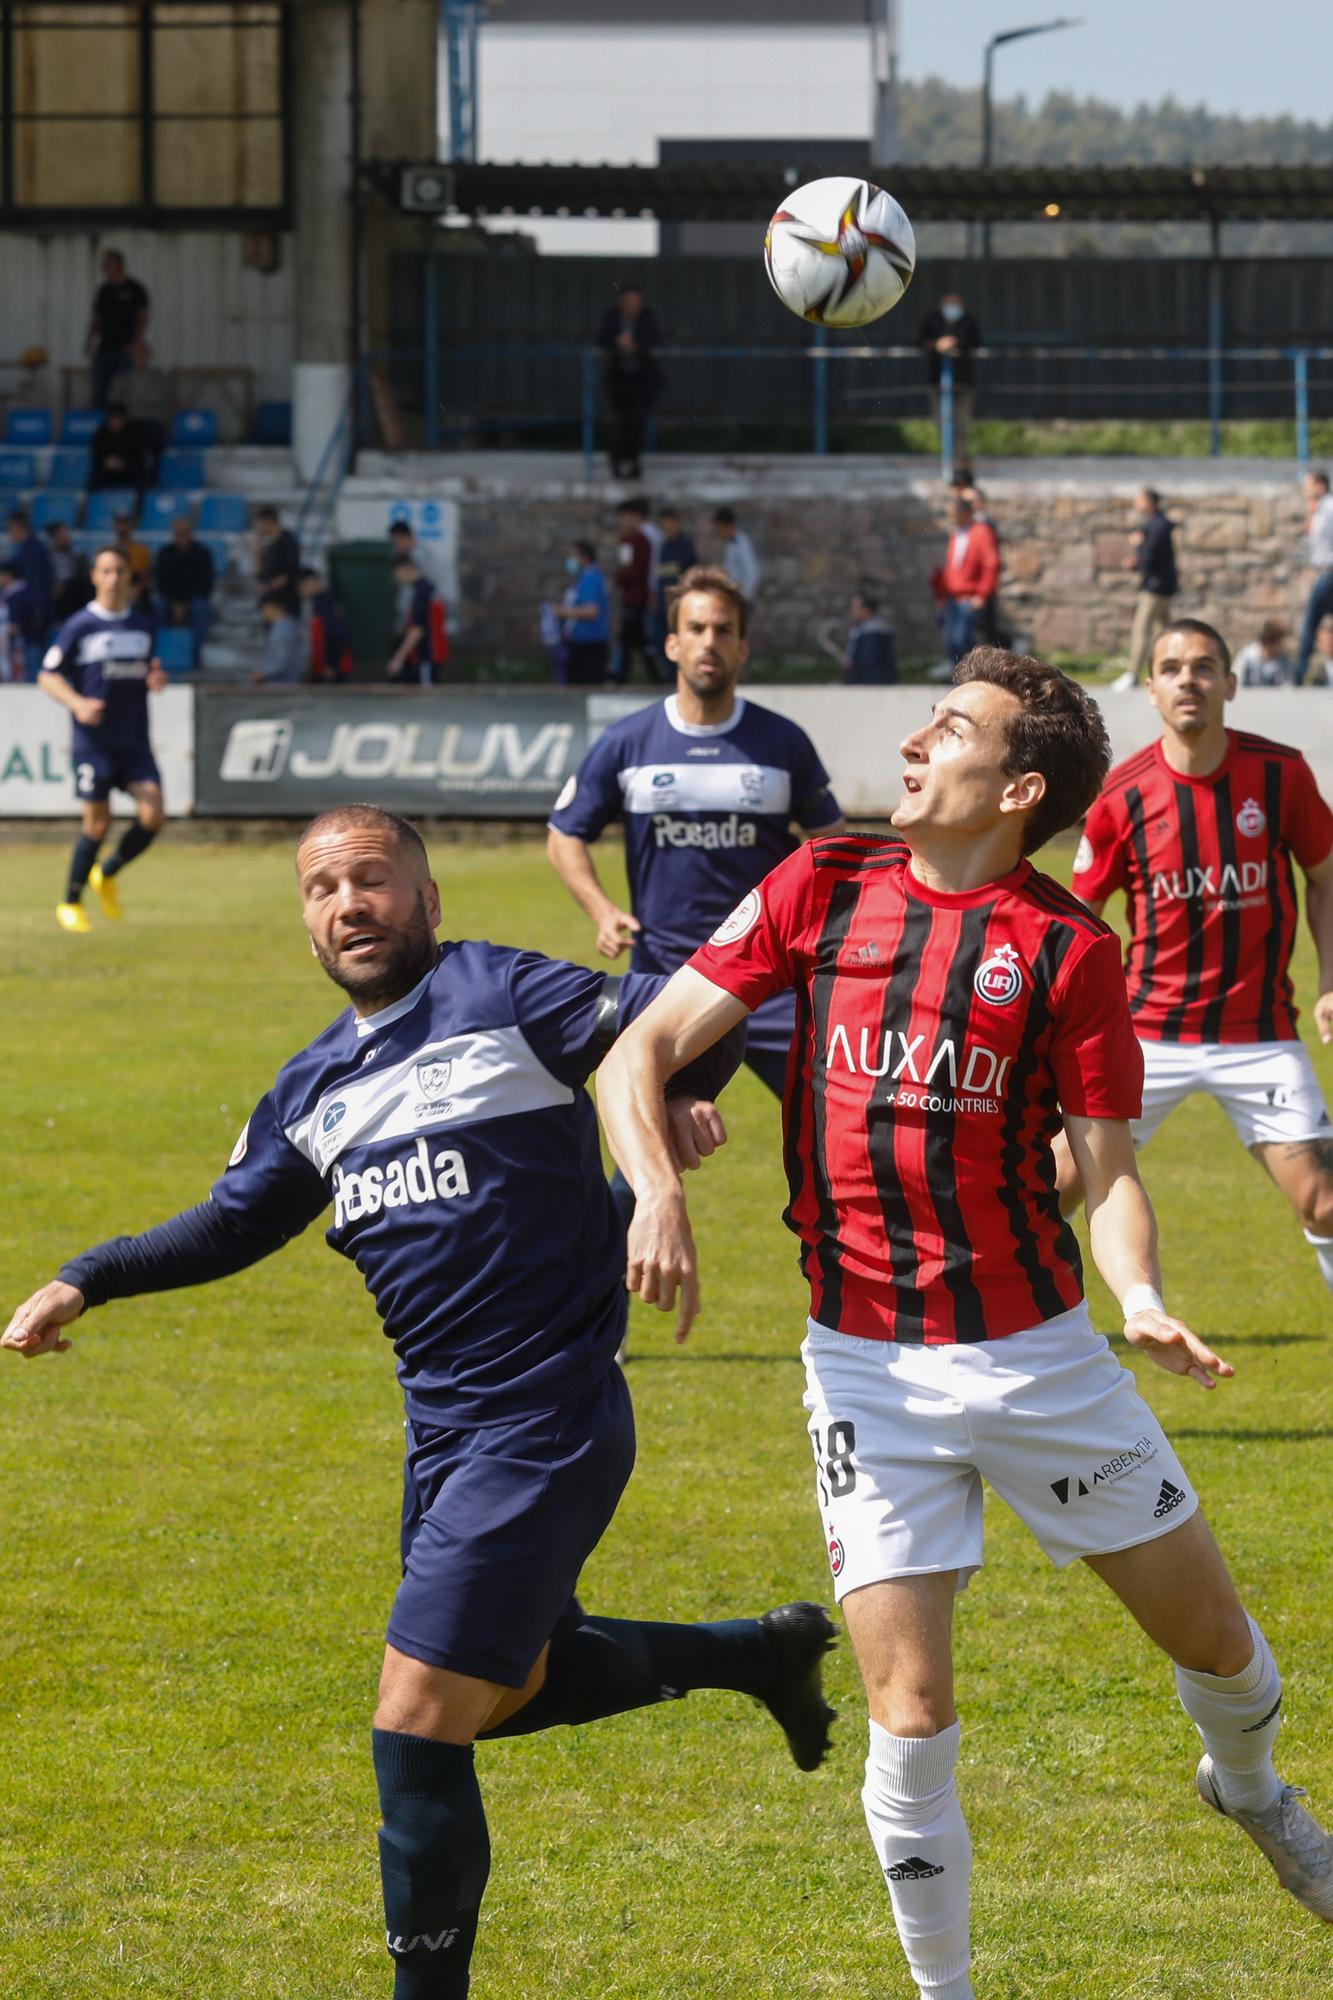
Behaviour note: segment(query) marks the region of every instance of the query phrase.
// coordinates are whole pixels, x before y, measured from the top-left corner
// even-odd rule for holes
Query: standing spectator
[[[999,554],[994,532],[988,524],[977,523],[972,503],[958,494],[952,505],[952,528],[944,564],[932,580],[941,615],[946,653],[955,666],[976,644],[978,622],[998,586]]]
[[[1311,686],[1333,686],[1333,613],[1326,613],[1320,620],[1316,629],[1313,662],[1309,678]]]
[[[738,526],[734,509],[724,505],[715,509],[711,520],[720,546],[720,564],[752,606],[756,597],[760,576],[760,568],[753,544],[748,534]]]
[[[314,567],[303,565],[298,572],[298,589],[308,620],[308,651],[312,680],[323,682],[349,678],[353,672],[354,661],[350,646],[350,629],[345,610],[335,597],[327,580]]]
[[[158,553],[155,574],[159,619],[164,624],[189,628],[193,634],[195,663],[198,667],[211,621],[211,599],[215,582],[213,558],[207,547],[195,537],[189,516],[177,515],[171,523],[171,539]]]
[[[418,558],[415,532],[409,519],[400,517],[391,521],[388,530],[395,563],[399,558],[406,557],[415,562]]]
[[[565,681],[572,686],[597,686],[607,679],[610,627],[610,603],[607,582],[597,563],[594,545],[579,539],[572,544],[565,566],[570,577],[560,608],[566,652]]]
[[[303,628],[298,614],[272,597],[261,602],[261,617],[264,623],[264,638],[261,665],[251,676],[252,685],[295,685],[303,681],[305,668],[305,648]]]
[[[1307,505],[1308,561],[1317,574],[1307,601],[1297,652],[1296,684],[1303,684],[1320,619],[1333,610],[1333,497],[1327,472],[1313,471],[1305,476],[1304,489]]]
[[[1296,679],[1296,662],[1289,652],[1286,643],[1291,637],[1291,628],[1281,619],[1264,621],[1257,638],[1242,648],[1233,661],[1233,670],[1240,686],[1284,686],[1294,684]]]
[[[989,529],[995,541],[996,551],[1000,554],[1000,536],[982,489],[976,484],[971,467],[964,464],[956,469],[950,483],[954,490],[972,504],[974,522]],[[997,588],[986,601],[976,621],[975,636],[978,643],[1002,646],[1008,645],[1008,639],[1000,634],[997,568]]]
[[[112,544],[123,556],[129,568],[130,600],[133,608],[143,608],[151,592],[153,562],[152,553],[147,545],[135,539],[133,533],[134,517],[128,509],[118,509],[113,517],[114,531]]]
[[[617,303],[606,310],[597,341],[606,356],[605,383],[612,414],[608,462],[613,477],[635,478],[639,477],[647,418],[661,391],[662,375],[655,351],[660,344],[660,329],[655,313],[645,304],[638,280],[625,280]]]
[[[867,589],[860,589],[851,597],[846,644],[839,649],[829,637],[823,640],[825,648],[841,665],[844,683],[851,686],[894,685],[898,679],[894,634],[887,620],[880,616],[878,598]]]
[[[47,533],[53,581],[52,624],[59,626],[90,602],[94,594],[87,561],[82,552],[75,547],[69,523],[59,521],[52,524]]]
[[[953,399],[953,456],[956,464],[966,461],[974,409],[974,353],[983,344],[980,325],[957,291],[944,293],[936,307],[926,314],[919,327],[917,343],[926,358],[932,413],[937,426],[941,421],[941,379],[946,356],[952,363]]]
[[[648,512],[646,501],[637,498],[623,502],[618,510],[619,530],[615,584],[621,607],[615,654],[609,677],[614,685],[624,685],[630,677],[634,655],[641,657],[649,680],[662,679],[657,656],[652,651],[646,624],[651,604],[652,542],[644,530]]]
[[[168,373],[153,363],[153,350],[142,341],[136,349],[134,367],[118,379],[118,393],[127,413],[131,432],[137,441],[142,463],[141,487],[146,490],[156,485],[163,453],[166,448],[173,410],[173,397]]]
[[[658,509],[658,524],[662,538],[657,550],[657,585],[654,609],[653,637],[656,651],[663,647],[668,626],[667,599],[687,570],[697,566],[698,556],[692,536],[683,528],[679,511],[669,502]]]
[[[267,604],[274,604],[286,615],[299,618],[300,602],[297,581],[300,564],[299,545],[294,535],[282,526],[277,510],[271,504],[258,508],[255,516],[256,550],[256,570],[261,611]]]
[[[143,284],[128,275],[122,252],[108,248],[102,259],[103,282],[95,294],[84,349],[91,361],[93,407],[105,409],[113,378],[134,366],[135,351],[143,337],[149,319],[150,297]]]
[[[397,644],[385,670],[388,678],[408,680],[428,687],[441,679],[449,655],[444,602],[413,557],[399,556],[392,565],[396,591],[395,628]]]
[[[26,613],[29,591],[11,559],[0,564],[0,683],[21,683],[37,678],[31,669],[25,637]]]
[[[113,400],[107,404],[103,418],[92,438],[90,452],[89,490],[126,489],[141,493],[146,485],[143,441],[130,423],[125,402]]]
[[[22,596],[11,601],[11,618],[23,638],[28,679],[35,679],[40,666],[50,622],[54,590],[54,576],[51,555],[45,543],[32,530],[28,515],[21,509],[15,509],[9,514],[7,526],[11,540],[10,564],[25,587]]]
[[[1149,661],[1158,635],[1168,627],[1179,586],[1174,550],[1172,525],[1162,509],[1160,493],[1147,486],[1136,496],[1135,507],[1140,524],[1136,548],[1127,565],[1138,570],[1139,582],[1131,633],[1129,667],[1111,684],[1116,691],[1129,691],[1137,685],[1141,672]]]

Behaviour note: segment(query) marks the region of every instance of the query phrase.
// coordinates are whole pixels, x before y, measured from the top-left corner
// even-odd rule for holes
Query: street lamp
[[[992,89],[994,52],[1000,46],[1024,39],[1082,25],[1081,17],[1062,17],[1052,21],[1002,32],[991,37],[985,46],[982,112],[982,167],[989,168],[992,162],[993,121],[992,116]],[[990,222],[987,218],[982,225],[982,256],[988,259],[990,252]]]

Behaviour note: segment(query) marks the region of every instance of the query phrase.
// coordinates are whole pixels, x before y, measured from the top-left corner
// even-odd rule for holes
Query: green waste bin
[[[332,545],[327,556],[331,591],[347,616],[349,631],[349,643],[358,676],[380,677],[395,645],[395,590],[391,566],[397,551],[387,537],[382,540],[355,540]]]

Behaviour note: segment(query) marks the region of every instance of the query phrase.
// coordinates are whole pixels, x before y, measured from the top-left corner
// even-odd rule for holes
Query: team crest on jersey
[[[752,807],[759,805],[763,799],[765,788],[765,775],[762,769],[755,767],[746,767],[739,772],[739,781],[743,803]]]
[[[337,1100],[325,1109],[321,1122],[321,1129],[323,1133],[328,1134],[336,1130],[341,1123],[346,1114],[347,1107],[345,1101]]]
[[[762,905],[759,893],[757,889],[749,892],[710,937],[709,943],[716,946],[724,946],[742,939],[757,923],[762,912]]]
[[[1242,835],[1252,838],[1257,837],[1265,831],[1267,824],[1265,812],[1255,798],[1246,798],[1236,816],[1236,823],[1238,830]]]
[[[1022,975],[1015,946],[1004,945],[979,965],[974,976],[974,989],[977,995],[991,1005],[1000,1006],[1012,1003],[1022,991]]]
[[[430,1100],[441,1100],[447,1092],[452,1070],[452,1061],[427,1061],[416,1064],[416,1074],[418,1085],[424,1097]]]
[[[1075,858],[1073,870],[1074,874],[1084,873],[1093,867],[1095,860],[1095,850],[1085,833],[1080,839]]]
[[[836,1535],[830,1530],[828,1550],[831,1572],[834,1578],[838,1577],[844,1568],[845,1560],[845,1553],[843,1545]]]

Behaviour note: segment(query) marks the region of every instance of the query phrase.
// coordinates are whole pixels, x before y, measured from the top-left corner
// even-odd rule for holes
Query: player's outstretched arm
[[[1324,861],[1307,870],[1307,917],[1318,955],[1319,975],[1319,994],[1313,1010],[1315,1026],[1324,1044],[1333,1043],[1333,851]]]
[[[687,966],[673,975],[660,995],[619,1037],[598,1071],[598,1105],[610,1148],[636,1195],[635,1214],[629,1231],[627,1288],[664,1311],[677,1310],[676,1340],[686,1339],[699,1307],[697,1264],[686,1205],[673,1152],[664,1093],[670,1079],[738,1026],[749,1012],[742,1003]]]
[[[85,1308],[85,1298],[78,1289],[58,1279],[47,1284],[17,1308],[0,1339],[0,1346],[30,1358],[52,1352],[67,1352],[73,1343],[62,1334],[62,1329],[80,1316]]]
[[[1214,1389],[1217,1378],[1231,1377],[1235,1370],[1204,1344],[1185,1323],[1167,1314],[1162,1303],[1155,1214],[1139,1178],[1128,1121],[1066,1116],[1065,1127],[1073,1159],[1085,1191],[1091,1248],[1097,1268],[1122,1307],[1125,1338],[1168,1371],[1189,1376],[1205,1388]]]
[[[553,827],[548,832],[547,855],[551,865],[578,905],[592,921],[596,929],[596,947],[601,956],[614,960],[641,930],[640,922],[631,914],[619,908],[601,885],[588,842]]]

